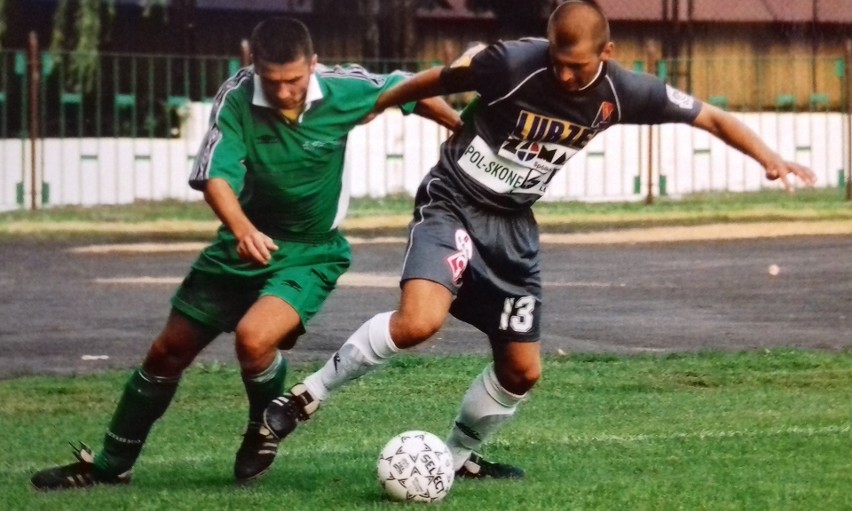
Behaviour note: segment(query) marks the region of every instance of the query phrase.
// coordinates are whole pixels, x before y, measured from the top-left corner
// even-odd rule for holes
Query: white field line
[[[848,424],[816,427],[804,426],[786,426],[774,429],[762,430],[723,430],[717,431],[709,430],[652,434],[618,435],[603,434],[599,435],[569,435],[558,437],[549,437],[546,441],[575,446],[595,444],[630,444],[656,442],[663,442],[673,440],[706,440],[788,436],[803,436],[808,437],[815,436],[848,435],[852,434],[852,425]]]
[[[701,241],[771,238],[790,236],[808,236],[843,235],[852,234],[852,220],[829,220],[828,221],[788,222],[767,222],[705,225],[623,229],[613,231],[563,234],[543,233],[540,238],[542,244],[587,245],[635,243]],[[153,253],[198,252],[208,244],[201,242],[175,242],[173,243],[135,243],[92,245],[76,247],[69,249],[72,253],[102,254],[115,253]],[[404,244],[408,238],[400,236],[368,237],[350,236],[349,240],[352,245],[373,244]]]
[[[129,243],[88,245],[69,248],[68,252],[79,254],[111,254],[115,253],[130,254],[180,253],[189,252],[199,252],[209,244],[205,242],[178,242],[152,243]],[[392,237],[388,236],[367,238],[357,237],[348,237],[349,242],[353,245],[374,244],[405,244],[406,238],[402,237]]]
[[[350,272],[342,275],[338,281],[338,287],[398,288],[399,284],[399,274],[388,274],[357,272]],[[182,277],[166,276],[159,277],[151,276],[126,276],[128,277],[95,278],[94,282],[98,284],[111,285],[164,285],[175,286],[181,283]],[[598,282],[547,282],[545,286],[552,287],[596,288],[619,287],[625,287],[625,284]]]
[[[377,274],[367,273],[351,272],[342,275],[338,281],[338,287],[364,287],[387,288],[395,288],[399,286],[399,276],[395,274]],[[129,276],[129,277],[95,278],[94,282],[98,284],[113,285],[164,285],[175,286],[181,283],[183,277],[165,276],[161,277],[147,276]]]

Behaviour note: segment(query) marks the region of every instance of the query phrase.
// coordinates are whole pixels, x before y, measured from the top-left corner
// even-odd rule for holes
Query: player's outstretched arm
[[[413,75],[397,85],[381,94],[381,96],[377,99],[374,110],[380,113],[389,107],[420,100],[436,96],[441,96],[447,93],[444,88],[441,82],[441,75],[442,67],[433,67]]]
[[[754,131],[734,116],[712,105],[704,103],[697,117],[693,122],[693,126],[706,130],[726,143],[754,159],[764,167],[766,177],[770,180],[781,180],[787,191],[792,192],[794,188],[788,177],[791,173],[808,186],[812,186],[816,181],[816,177],[812,170],[797,163],[783,160],[780,156],[763,142]]]
[[[432,120],[454,132],[461,130],[463,123],[459,113],[454,109],[441,97],[432,97],[419,100],[415,106],[414,113],[422,117]]]
[[[238,243],[237,252],[242,259],[255,262],[266,266],[271,258],[271,251],[279,249],[272,239],[257,229],[243,211],[233,190],[226,180],[219,178],[212,178],[207,181],[203,191],[205,199],[215,213],[234,235]]]

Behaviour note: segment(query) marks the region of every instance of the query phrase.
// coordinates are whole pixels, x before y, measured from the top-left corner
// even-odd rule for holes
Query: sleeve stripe
[[[222,132],[218,125],[219,115],[228,95],[239,87],[246,81],[253,77],[253,70],[249,68],[243,68],[221,86],[215,98],[210,116],[209,128],[203,139],[189,178],[189,185],[194,189],[200,190],[208,179],[213,152],[222,138]]]

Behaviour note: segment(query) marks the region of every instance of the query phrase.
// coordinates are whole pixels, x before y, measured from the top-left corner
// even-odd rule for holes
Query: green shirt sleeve
[[[192,188],[203,191],[206,181],[212,178],[225,179],[237,195],[243,188],[246,169],[244,162],[247,154],[247,148],[245,142],[243,121],[244,115],[249,107],[244,90],[233,87],[227,88],[228,82],[218,94],[211,113],[210,126],[202,142],[189,183]]]
[[[397,71],[388,76],[388,86],[384,87],[382,91],[383,92],[392,88],[411,76],[411,73]],[[412,114],[418,102],[414,101],[399,105],[404,115]]]

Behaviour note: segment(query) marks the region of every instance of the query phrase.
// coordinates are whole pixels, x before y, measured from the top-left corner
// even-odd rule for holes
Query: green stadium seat
[[[809,107],[811,111],[828,110],[829,108],[829,98],[828,94],[824,93],[812,93],[809,98]]]
[[[727,96],[721,95],[716,95],[708,97],[708,103],[721,109],[726,110],[729,108],[729,101]]]
[[[796,99],[794,95],[790,94],[779,94],[776,99],[776,110],[781,111],[785,110],[790,111],[795,110],[796,103]]]

